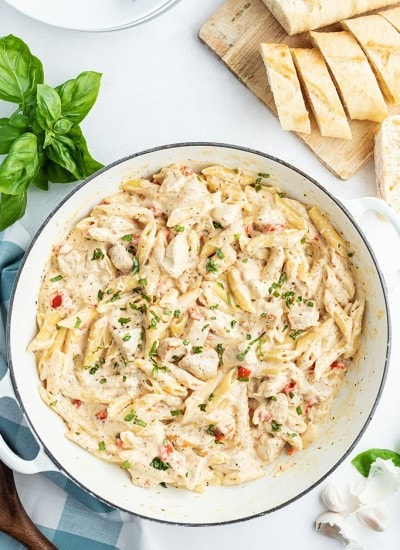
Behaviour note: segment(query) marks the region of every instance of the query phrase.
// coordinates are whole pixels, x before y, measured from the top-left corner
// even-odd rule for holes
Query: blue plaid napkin
[[[60,473],[51,472],[43,474],[27,475],[15,474],[18,491],[28,513],[43,533],[61,550],[145,550],[153,548],[147,533],[147,523],[126,513],[122,513],[102,503],[84,491]],[[7,309],[14,280],[25,249],[31,238],[19,223],[0,234],[0,381],[7,372],[5,334]],[[38,446],[23,417],[16,401],[0,395],[0,433],[15,452],[25,459],[33,459],[37,454]],[[0,550],[18,550],[24,547],[0,531]]]

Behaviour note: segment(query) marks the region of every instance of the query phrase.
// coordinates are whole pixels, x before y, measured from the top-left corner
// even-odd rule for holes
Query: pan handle
[[[10,448],[0,433],[0,460],[6,464],[10,469],[23,474],[33,474],[46,471],[54,471],[59,472],[58,468],[55,465],[50,459],[39,442],[37,442],[39,446],[39,451],[36,457],[32,460],[26,460],[20,457],[13,451]],[[10,397],[15,399],[15,395],[13,389],[9,372],[8,371],[0,381],[0,397]]]
[[[368,211],[376,212],[388,220],[400,238],[400,217],[396,212],[387,202],[382,199],[374,197],[362,197],[360,198],[344,200],[342,202],[356,220],[358,222],[364,213]],[[397,287],[400,282],[400,270],[390,272],[385,271],[385,277],[389,292],[393,291]]]

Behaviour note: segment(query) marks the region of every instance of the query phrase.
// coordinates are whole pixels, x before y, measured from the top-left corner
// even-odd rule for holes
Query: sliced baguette
[[[385,119],[375,137],[375,147],[374,154],[376,178],[379,195],[400,213],[400,115],[392,115]]]
[[[370,15],[353,19],[342,21],[341,23],[344,29],[351,32],[358,42],[369,60],[371,65],[374,70],[382,91],[389,103],[396,104],[400,104],[400,35],[392,25],[384,18],[379,15]]]
[[[283,27],[289,35],[291,35],[310,30],[314,30],[338,21],[376,9],[391,5],[397,3],[392,0],[263,0],[264,3]]]
[[[320,49],[335,81],[338,90],[350,118],[360,120],[368,120],[380,122],[386,117],[388,113],[386,104],[375,77],[366,57],[356,40],[350,33],[345,31],[324,33],[312,31],[310,35],[313,44]]]
[[[351,139],[352,135],[345,112],[321,52],[317,49],[295,48],[291,50],[300,80],[313,112],[322,136],[346,139]]]
[[[396,30],[400,32],[400,7],[396,7],[391,9],[380,12],[378,13],[393,25],[392,26],[396,29]]]
[[[280,122],[283,130],[292,131],[307,134],[311,134],[311,128],[309,116],[304,101],[301,90],[299,81],[289,47],[285,44],[261,43],[260,49],[266,70],[267,76],[274,99]]]

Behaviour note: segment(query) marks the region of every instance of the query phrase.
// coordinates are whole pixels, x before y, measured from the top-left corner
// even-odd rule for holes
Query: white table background
[[[0,0],[0,37],[12,33],[26,41],[34,54],[42,60],[45,70],[45,81],[54,86],[87,70],[95,70],[103,73],[99,98],[82,126],[93,156],[105,164],[140,150],[164,144],[189,141],[217,141],[259,149],[294,164],[313,177],[341,199],[375,194],[374,167],[372,161],[347,183],[336,179],[295,136],[282,131],[276,119],[225,67],[223,63],[201,43],[197,35],[201,26],[224,1],[220,0],[183,0],[167,13],[143,26],[106,33],[90,33],[71,31],[48,26],[28,18]],[[272,514],[246,522],[221,527],[191,528],[145,522],[145,529],[151,534],[152,546],[142,550],[203,550],[207,548],[238,550],[245,548],[276,548],[280,550],[339,550],[341,545],[314,532],[314,520],[324,510],[320,498],[320,486],[298,501]],[[399,363],[400,357],[400,340],[395,333],[391,364],[385,389],[377,411],[371,423],[352,455],[372,447],[400,449]],[[74,184],[52,184],[50,191],[46,193],[35,188],[29,191],[28,209],[22,223],[30,233],[35,231],[58,202],[73,188]],[[400,547],[400,493],[386,503],[390,527],[382,534],[368,533],[367,550],[393,550]],[[349,457],[329,478],[342,486],[355,481],[359,475],[351,465]],[[388,252],[384,258],[399,256],[399,241],[388,242],[379,235],[374,225],[368,234],[379,250],[386,248]],[[16,474],[21,499],[34,519],[36,514],[30,509],[29,477]],[[394,328],[400,327],[400,311],[396,311],[400,293],[398,288],[391,295]],[[12,105],[0,102],[0,117],[11,114]]]

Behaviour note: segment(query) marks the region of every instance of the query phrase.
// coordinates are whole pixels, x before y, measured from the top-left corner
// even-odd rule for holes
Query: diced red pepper
[[[75,408],[79,408],[82,404],[81,400],[77,399],[73,399],[72,402],[73,405],[77,407]]]
[[[271,233],[277,231],[282,231],[285,227],[284,225],[280,224],[267,224],[264,228],[264,233]]]
[[[289,395],[293,390],[296,386],[296,383],[292,381],[293,382],[288,383],[284,388],[284,391],[286,395]]]
[[[105,421],[108,415],[108,413],[107,408],[96,413],[95,415],[98,420]]]
[[[312,399],[309,400],[305,410],[306,415],[318,402],[317,400],[312,398]]]
[[[193,174],[193,170],[189,167],[185,165],[186,166],[181,167],[180,169],[181,173],[185,176],[189,176]]]
[[[291,456],[296,452],[296,449],[293,447],[289,447],[288,451],[287,449],[287,453],[290,457]]]
[[[242,366],[241,366],[239,367],[238,368],[238,378],[249,378],[249,377],[251,374],[251,370],[246,368]]]
[[[341,360],[335,360],[331,365],[331,369],[334,369],[343,370],[347,368],[347,366],[345,362]]]
[[[52,298],[51,303],[52,308],[57,308],[61,306],[62,304],[62,295],[58,294]]]
[[[168,460],[171,454],[174,450],[173,446],[169,444],[165,444],[167,445],[162,445],[160,448],[159,454],[159,458],[164,462]]]

